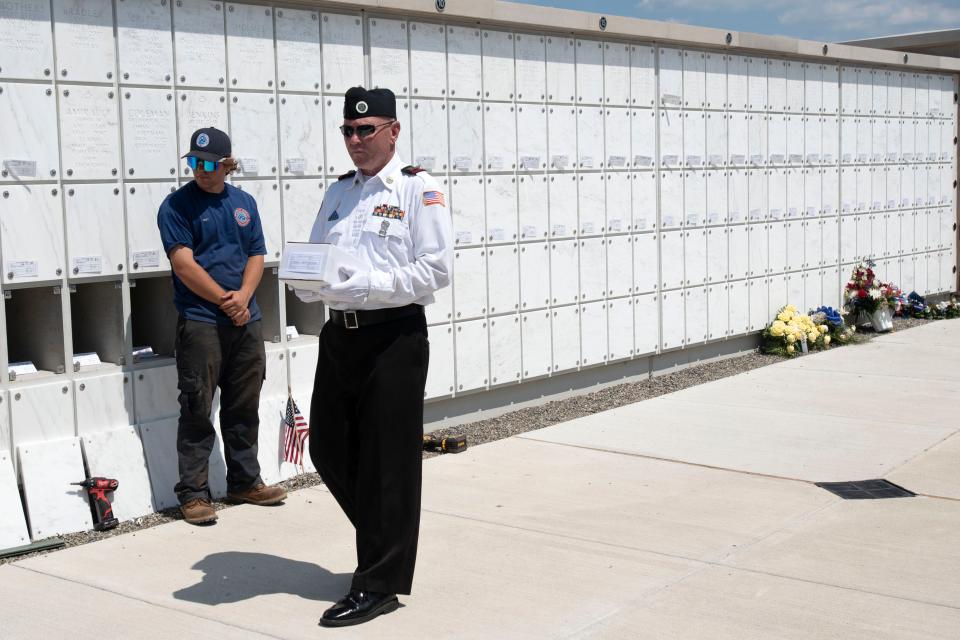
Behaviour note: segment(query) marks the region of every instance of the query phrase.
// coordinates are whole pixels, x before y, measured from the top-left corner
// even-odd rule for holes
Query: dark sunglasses
[[[380,128],[393,124],[396,120],[392,120],[387,122],[376,125],[368,124],[363,124],[356,127],[345,125],[338,127],[345,138],[350,138],[355,134],[361,139],[367,138],[375,133]]]
[[[187,163],[190,168],[195,171],[197,170],[198,166],[201,166],[205,172],[212,172],[216,171],[220,163],[217,161],[201,160],[190,155],[187,159]]]

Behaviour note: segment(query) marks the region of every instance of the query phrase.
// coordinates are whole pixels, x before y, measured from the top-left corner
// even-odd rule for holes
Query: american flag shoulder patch
[[[423,192],[423,205],[425,206],[436,205],[445,206],[444,194],[442,192],[435,190],[431,190]]]

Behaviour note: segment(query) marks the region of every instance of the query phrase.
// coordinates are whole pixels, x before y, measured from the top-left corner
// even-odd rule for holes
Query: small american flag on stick
[[[307,422],[299,410],[290,392],[289,394],[284,419],[284,461],[293,463],[302,467],[303,463],[304,442],[309,435],[309,430]]]

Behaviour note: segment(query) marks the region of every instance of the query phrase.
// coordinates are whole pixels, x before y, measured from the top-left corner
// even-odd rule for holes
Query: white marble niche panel
[[[225,94],[221,91],[184,90],[177,92],[177,114],[179,130],[179,155],[182,156],[188,152],[190,147],[190,138],[197,129],[207,127],[214,127],[229,133],[226,98]],[[181,170],[182,175],[190,175],[190,169],[184,164]]]
[[[342,112],[342,99],[326,98],[325,102],[324,117],[324,136],[327,143],[324,147],[325,157],[325,166],[328,174],[338,176],[356,168],[346,149],[343,137],[338,127],[343,123]]]
[[[521,239],[528,240],[548,237],[549,231],[549,217],[547,176],[543,175],[536,176],[520,176],[518,190],[519,231]]]
[[[409,95],[408,32],[408,23],[404,20],[392,20],[377,17],[368,19],[371,79],[373,87],[388,88],[399,96]]]
[[[750,165],[757,166],[765,166],[768,162],[768,117],[758,113],[752,113],[747,115],[747,143],[748,155],[747,160]]]
[[[521,321],[519,313],[495,318],[489,319],[490,373],[490,386],[521,382],[522,361],[521,348]]]
[[[633,242],[631,236],[613,236],[606,239],[607,259],[606,263],[607,297],[618,297],[627,295],[633,292]]]
[[[660,229],[673,229],[680,228],[683,223],[683,175],[679,170],[660,173]]]
[[[693,344],[705,342],[708,337],[708,300],[706,287],[696,287],[684,290],[685,324],[685,344]]]
[[[805,142],[804,117],[797,115],[788,115],[786,118],[786,160],[789,164],[796,165],[802,165],[805,160],[804,152]]]
[[[728,176],[729,172],[720,170],[706,171],[706,225],[721,225],[727,223],[728,211]]]
[[[123,99],[121,104],[124,158],[126,167],[125,176],[132,178],[172,179],[176,177],[176,169],[178,161],[176,141],[176,109],[172,89],[160,89],[128,88],[123,91]]]
[[[705,53],[698,51],[683,51],[683,82],[684,108],[699,109],[704,107],[706,95],[705,86],[706,79],[705,74]]]
[[[509,101],[514,99],[515,88],[514,37],[512,33],[497,31],[484,30],[482,40],[482,74],[484,98],[492,100],[504,100]]]
[[[97,433],[89,433],[81,438],[84,453],[91,476],[103,476],[117,479],[125,489],[121,492],[117,492],[110,498],[114,514],[121,522],[153,513],[152,494],[143,446],[137,427],[128,424],[121,427],[101,430]]]
[[[481,51],[481,37],[480,30],[473,27],[447,26],[447,56],[449,97],[455,99],[476,99],[482,97],[482,83],[483,75]]]
[[[550,219],[550,238],[572,237],[578,233],[578,212],[577,175],[551,175],[549,185]]]
[[[264,258],[267,265],[279,261],[282,248],[281,199],[279,186],[276,180],[235,180],[232,184],[248,193],[255,199],[262,226],[267,253]]]
[[[549,374],[552,367],[551,311],[545,310],[522,314],[521,328],[523,379],[535,378]]]
[[[660,346],[664,351],[682,347],[685,337],[685,321],[684,317],[685,293],[681,290],[660,293],[661,329],[661,339]]]
[[[547,110],[545,106],[533,105],[518,105],[516,109],[516,130],[519,134],[516,141],[519,171],[532,172],[546,170],[548,157],[547,144]]]
[[[803,237],[803,245],[802,266],[807,269],[816,268],[823,265],[822,252],[822,229],[824,221],[820,220],[805,220],[802,225]]]
[[[660,234],[660,273],[662,289],[672,289],[682,287],[684,283],[684,231],[668,231]]]
[[[638,296],[633,299],[634,313],[634,348],[633,355],[640,356],[657,352],[660,344],[660,329],[659,294],[651,293],[644,295]]]
[[[515,44],[515,65],[517,100],[543,102],[546,98],[546,60],[545,37],[540,35],[521,33],[516,35]]]
[[[173,78],[173,57],[172,40],[170,36],[172,27],[170,9],[167,0],[119,0],[116,4],[117,18],[117,44],[121,82],[140,84],[169,85]]]
[[[579,296],[579,260],[578,243],[575,239],[551,242],[550,276],[551,290],[551,305],[561,305],[575,303]]]
[[[409,22],[409,37],[412,95],[422,97],[444,97],[447,92],[447,80],[446,67],[447,63],[445,27],[441,25],[417,22]]]
[[[602,126],[605,140],[605,157],[600,159],[602,163],[605,159],[605,167],[609,170],[622,170],[630,167],[631,162],[630,151],[631,136],[627,134],[631,131],[631,117],[630,110],[626,108],[610,108],[605,110],[605,120]]]
[[[638,293],[656,292],[658,286],[659,250],[657,233],[646,233],[632,236],[633,252],[633,292]]]
[[[451,172],[462,172],[481,171],[483,167],[483,115],[481,104],[477,102],[470,102],[450,101],[449,106]]]
[[[708,283],[723,282],[729,278],[728,250],[728,243],[729,229],[721,227],[706,229],[707,244],[706,249],[707,264],[706,269]]]
[[[170,365],[141,370],[134,373],[135,401],[136,421],[141,424],[164,418],[174,417],[179,414],[180,406],[178,401],[179,393],[177,386],[177,371],[175,366]]]
[[[787,217],[787,185],[788,177],[787,170],[782,168],[776,168],[768,171],[767,188],[768,186],[768,209],[769,219],[774,220],[780,220]]]
[[[519,262],[518,257],[519,249],[517,245],[505,245],[487,248],[487,261],[489,289],[489,314],[494,314],[520,310],[520,285],[518,275]]]
[[[516,169],[517,155],[516,109],[513,104],[497,103],[487,103],[484,108],[484,130],[489,133],[484,140],[486,170],[495,172],[502,171],[511,171]]]
[[[301,91],[318,91],[321,87],[322,65],[320,39],[319,12],[286,8],[277,10],[275,14],[276,54],[279,86],[280,90]]]
[[[743,110],[748,108],[749,104],[748,69],[747,58],[743,56],[731,55],[727,57],[727,107],[734,109]]]
[[[712,340],[722,338],[729,335],[729,296],[728,294],[730,285],[726,284],[717,284],[707,287],[708,340]]]
[[[749,275],[749,236],[748,227],[744,225],[729,226],[728,243],[728,250],[729,278],[735,280],[744,278]]]
[[[59,279],[64,270],[64,234],[60,192],[55,185],[30,186],[16,185],[3,185],[1,193],[3,205],[0,209],[0,242],[3,258],[2,283],[38,281]]]
[[[11,453],[8,449],[9,443],[3,442],[4,449],[0,451],[0,507],[5,515],[4,519],[0,523],[0,545],[5,549],[29,544],[30,540],[24,516],[23,508],[13,461]]]
[[[86,184],[65,186],[65,213],[69,277],[78,279],[122,273],[126,260],[126,251],[124,233],[124,204],[119,187],[114,184]]]
[[[675,168],[681,166],[683,159],[683,138],[684,128],[683,113],[679,111],[663,110],[660,113],[660,147],[661,165],[665,168]]]
[[[709,109],[721,109],[727,107],[727,56],[716,53],[705,53],[705,106]]]
[[[486,320],[476,320],[455,323],[456,369],[457,392],[463,392],[486,388],[489,383],[489,359],[488,328]]]
[[[680,49],[666,48],[659,48],[659,76],[660,106],[681,108],[683,101],[683,53]]]
[[[804,147],[806,164],[811,165],[817,165],[821,163],[822,159],[822,127],[823,119],[818,116],[805,116],[802,121],[803,127],[803,143]]]
[[[289,94],[280,96],[279,113],[279,133],[281,160],[280,165],[283,176],[298,176],[323,175],[323,154],[324,144],[323,117],[323,109],[319,98],[314,96]],[[258,166],[261,175],[273,175],[263,171],[269,171],[269,167]],[[250,94],[239,96],[245,101],[249,99]],[[341,144],[341,139],[334,139],[333,144]],[[246,117],[241,119],[244,125],[248,124]],[[235,120],[234,131],[238,130]]]
[[[707,280],[707,234],[705,229],[692,229],[684,232],[684,282],[686,286],[695,286],[705,284]]]
[[[576,44],[576,72],[577,102],[581,104],[602,104],[604,95],[603,58],[603,43],[598,41],[577,39]]]
[[[580,174],[577,199],[578,205],[578,227],[579,235],[586,236],[602,234],[606,231],[605,216],[605,193],[604,174]]]
[[[458,246],[462,246],[483,243],[486,229],[484,197],[484,180],[480,177],[460,177],[452,179],[451,192],[451,209],[454,231],[454,243]]]
[[[592,170],[605,168],[604,145],[604,110],[600,107],[588,107],[578,107],[577,112],[577,166],[581,169]]]
[[[756,169],[747,172],[748,220],[753,222],[766,220],[768,216],[768,172],[764,170]]]
[[[631,121],[631,134],[632,158],[633,168],[652,168],[656,161],[656,119],[655,110],[633,110]],[[623,136],[623,131],[618,134]]]
[[[91,515],[86,489],[70,486],[70,482],[76,482],[85,476],[84,462],[78,437],[44,442],[35,442],[19,448],[20,469],[23,482],[23,494],[32,539],[38,539],[86,530],[91,527]]]
[[[14,447],[75,436],[74,413],[74,399],[69,381],[65,380],[20,386],[11,393],[10,416]]]
[[[690,168],[701,167],[706,164],[707,142],[707,125],[706,114],[701,111],[684,111],[683,116],[683,166]]]
[[[748,128],[748,114],[736,112],[727,113],[727,137],[728,161],[730,165],[739,166],[743,166],[747,165],[749,151]]]
[[[4,24],[3,35],[0,39],[0,60],[3,60],[2,72],[5,77],[25,79],[42,79],[49,78],[53,72],[53,47],[51,23],[50,3],[37,0],[29,0],[22,2],[0,4],[0,23]]]
[[[768,85],[767,78],[768,64],[768,60],[763,58],[746,57],[748,81],[748,108],[752,111],[762,111],[767,109]]]
[[[772,164],[781,165],[787,163],[788,159],[788,135],[792,132],[788,132],[788,116],[781,114],[771,114],[768,118],[767,126],[768,146],[769,162]]]
[[[603,43],[603,75],[604,103],[610,105],[621,105],[625,106],[630,104],[630,62],[631,56],[630,45],[622,43]]]
[[[608,173],[605,180],[606,186],[606,232],[610,234],[628,231],[631,223],[631,175],[626,173]]]
[[[656,48],[648,46],[639,46],[631,45],[630,77],[631,93],[631,106],[654,107],[656,103]]]
[[[581,241],[579,254],[580,262],[579,277],[580,301],[600,300],[607,296],[607,271],[606,238],[590,238]]]
[[[434,174],[444,174],[448,169],[449,144],[446,126],[437,126],[446,122],[447,118],[447,108],[445,102],[436,100],[414,100],[412,105],[411,118],[411,123],[414,159],[414,164],[421,167]]]
[[[580,312],[578,306],[566,306],[552,310],[553,373],[574,370],[580,366]]]
[[[130,273],[144,273],[170,270],[169,260],[164,250],[157,224],[157,211],[160,203],[171,193],[177,189],[175,183],[145,183],[125,186],[127,245]]]
[[[430,359],[424,396],[428,399],[448,396],[454,392],[454,379],[455,371],[454,358],[453,327],[449,325],[432,326],[429,331]]]
[[[59,161],[56,135],[50,135],[56,129],[56,97],[51,87],[45,85],[0,83],[0,106],[5,117],[0,118],[0,138],[3,142],[0,152],[0,182],[17,181],[36,179],[51,179],[57,175]]]
[[[231,88],[254,89],[264,90],[273,88],[275,81],[273,12],[269,7],[255,5],[228,3],[227,8],[226,21],[227,53]]]
[[[582,366],[590,366],[605,363],[608,358],[608,340],[607,311],[605,302],[594,302],[580,306],[581,350],[582,354],[581,359]]]
[[[518,238],[517,191],[517,176],[500,175],[486,177],[486,242],[492,243],[515,242]]]
[[[454,251],[454,265],[453,288],[455,304],[454,309],[454,318],[458,320],[480,317],[487,313],[487,263],[486,250],[481,248],[465,248]]]
[[[653,172],[631,173],[632,220],[627,228],[634,231],[656,230],[658,226],[657,213],[657,173]]]
[[[74,381],[76,404],[77,434],[81,436],[121,428],[135,423],[132,387],[129,373],[119,371],[111,374],[82,377]]]
[[[704,115],[705,121],[705,132],[704,165],[716,168],[726,166],[728,154],[727,147],[727,114],[708,112]]]
[[[224,20],[222,3],[203,0],[195,0],[174,4],[174,35],[175,61],[179,83],[192,86],[218,87],[226,85],[226,48]]]
[[[321,27],[323,86],[325,92],[345,93],[348,88],[357,84],[358,80],[364,78],[363,28],[359,16],[329,13],[324,13],[322,17]]]
[[[61,160],[65,177],[75,179],[109,179],[119,174],[119,123],[116,94],[109,87],[72,86],[61,89],[60,106]]]
[[[521,245],[519,255],[520,292],[521,308],[525,310],[548,306],[550,302],[550,260],[549,243],[543,242],[538,242]]]
[[[685,171],[684,176],[684,226],[689,227],[703,226],[706,222],[706,211],[707,183],[706,172],[700,171]]]
[[[769,240],[768,231],[769,225],[763,224],[751,224],[747,225],[748,243],[748,253],[749,275],[755,277],[763,275],[767,273],[770,267],[769,256]]]
[[[573,39],[558,37],[547,37],[546,50],[546,64],[547,102],[571,103],[575,101],[577,88],[575,73],[575,44]]]
[[[272,177],[279,174],[277,129],[273,125],[277,120],[277,111],[276,98],[269,94],[243,93],[232,95],[230,102],[231,136],[233,140],[233,156],[239,160],[240,166],[238,174],[244,176]]]
[[[113,80],[115,71],[113,27],[113,7],[110,0],[53,0],[54,37],[58,64],[58,77],[63,80],[75,81],[106,82]]]
[[[728,284],[729,335],[741,335],[749,332],[749,289],[747,280],[741,280],[736,282],[732,282]]]
[[[728,172],[728,207],[727,212],[728,222],[733,223],[741,223],[747,220],[749,212],[749,190],[748,171],[741,169],[735,169]]]
[[[571,170],[575,168],[577,160],[577,114],[575,108],[563,106],[549,106],[548,111],[548,148],[550,160],[550,169],[558,171]]]
[[[283,206],[283,228],[284,242],[305,242],[309,240],[311,231],[324,196],[323,182],[319,180],[289,180],[284,182],[281,195]]]
[[[631,297],[607,301],[608,353],[607,352],[608,361],[624,360],[632,357],[634,350],[634,301]]]

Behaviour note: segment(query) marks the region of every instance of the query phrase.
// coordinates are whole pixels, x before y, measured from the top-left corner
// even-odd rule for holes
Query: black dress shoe
[[[396,595],[351,589],[351,591],[323,613],[319,623],[323,627],[339,627],[360,624],[368,621],[380,615],[394,611],[400,606]]]

